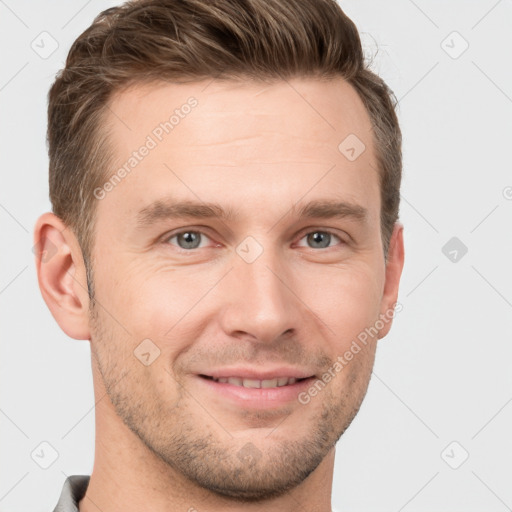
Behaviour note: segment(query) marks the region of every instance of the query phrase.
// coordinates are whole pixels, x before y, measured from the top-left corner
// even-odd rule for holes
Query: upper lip
[[[281,377],[284,377],[300,379],[311,377],[315,374],[312,372],[302,369],[290,367],[282,367],[264,370],[244,367],[231,367],[227,368],[221,368],[213,370],[209,370],[199,374],[206,376],[216,378],[216,379],[221,378],[238,377],[243,379],[264,380],[269,380]]]

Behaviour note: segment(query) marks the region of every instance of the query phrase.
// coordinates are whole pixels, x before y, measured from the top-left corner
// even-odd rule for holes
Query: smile
[[[225,383],[240,387],[251,388],[273,388],[286,386],[295,384],[297,382],[305,379],[289,377],[278,377],[270,379],[261,380],[238,377],[221,377],[217,378],[203,375],[202,377],[208,378],[219,383]]]

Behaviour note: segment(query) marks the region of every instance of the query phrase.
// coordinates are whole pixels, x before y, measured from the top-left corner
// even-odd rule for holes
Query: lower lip
[[[248,388],[227,383],[222,383],[203,377],[198,377],[203,384],[213,391],[228,399],[233,401],[240,406],[246,406],[258,408],[273,408],[288,404],[293,401],[298,399],[298,395],[312,384],[314,376],[294,383],[294,384],[279,387],[269,388]]]

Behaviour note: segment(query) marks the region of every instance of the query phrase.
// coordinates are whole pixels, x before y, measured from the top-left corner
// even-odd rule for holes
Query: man
[[[369,383],[377,342],[390,330],[404,258],[402,225],[397,221],[401,172],[401,137],[391,92],[381,79],[366,69],[357,29],[333,0],[141,0],[106,10],[75,42],[49,94],[50,194],[54,212],[42,215],[35,226],[38,278],[43,297],[60,327],[72,338],[90,340],[96,411],[96,450],[92,475],[72,475],[65,483],[56,511],[103,511],[330,511],[335,444],[358,412]]]

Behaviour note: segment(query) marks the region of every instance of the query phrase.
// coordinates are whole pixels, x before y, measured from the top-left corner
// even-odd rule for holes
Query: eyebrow
[[[236,219],[236,212],[233,208],[226,209],[217,203],[188,201],[181,201],[177,202],[171,199],[158,200],[140,210],[137,215],[137,224],[141,229],[163,220],[197,218],[197,219],[212,218],[228,221]],[[368,219],[368,210],[363,206],[345,201],[329,200],[315,200],[297,208],[296,204],[288,212],[302,218],[343,219],[350,219],[362,223],[366,223]]]

